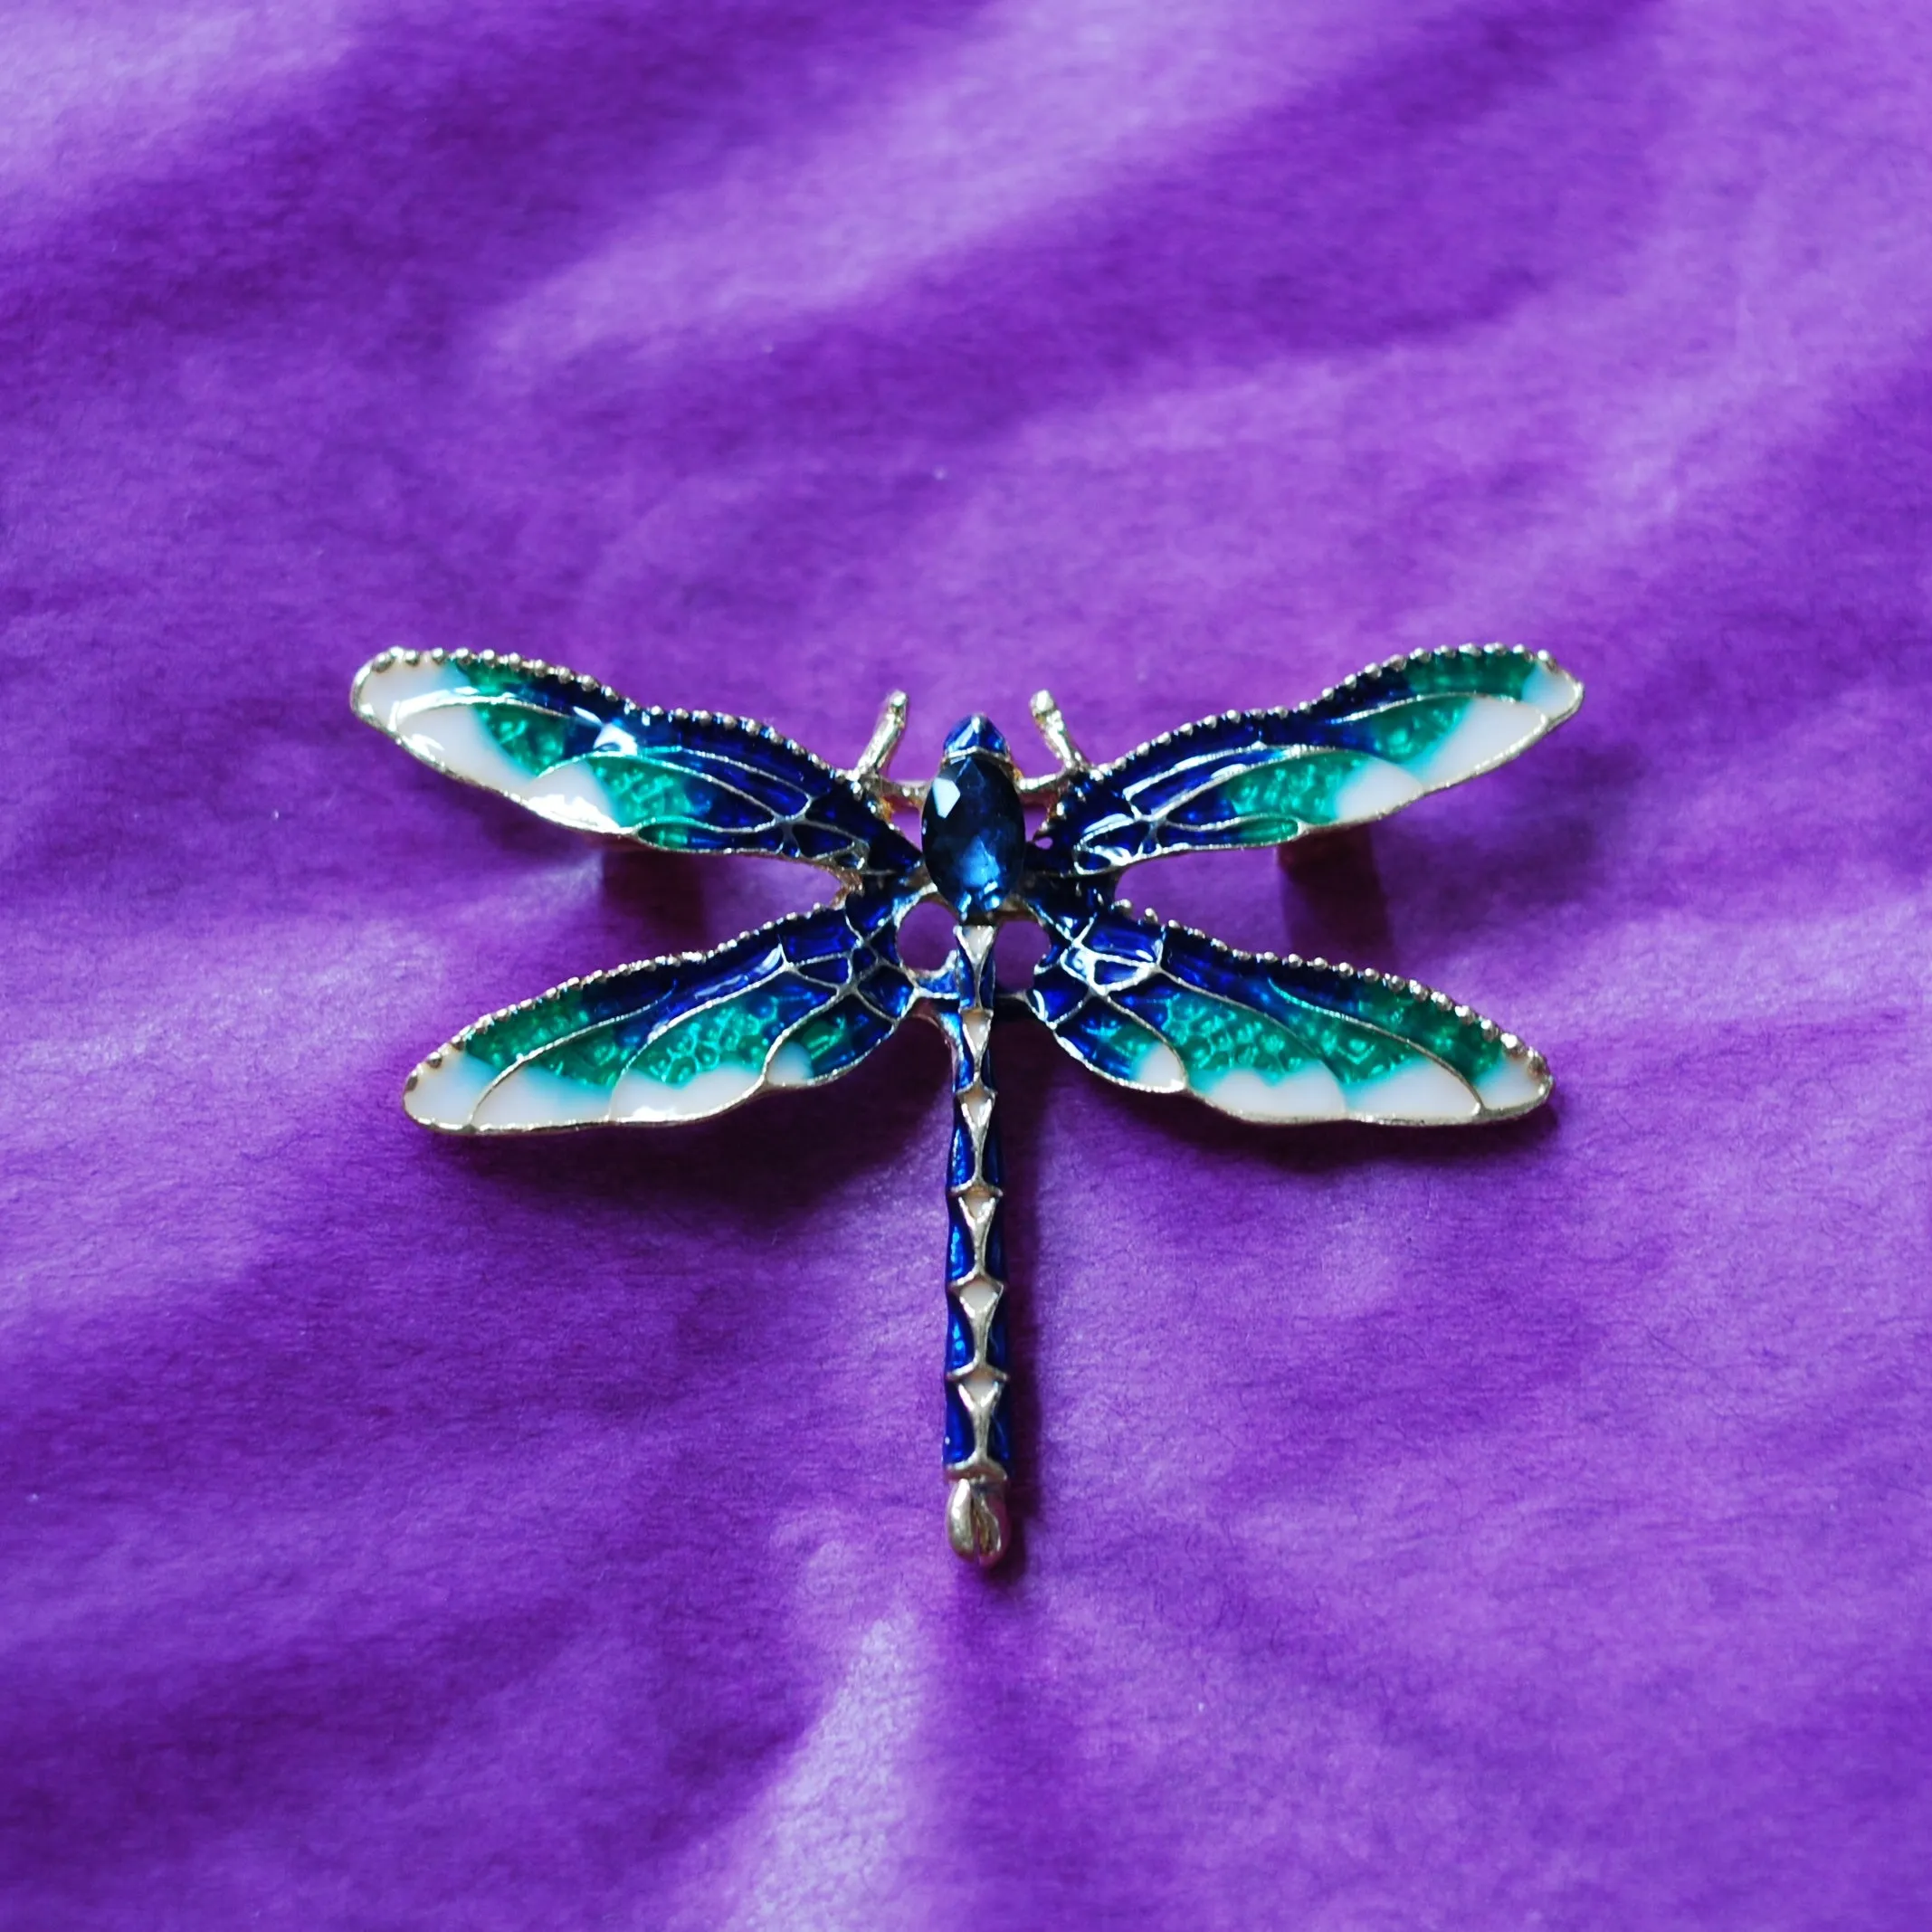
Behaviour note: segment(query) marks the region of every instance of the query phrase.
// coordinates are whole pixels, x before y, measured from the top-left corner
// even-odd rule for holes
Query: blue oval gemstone
[[[947,759],[931,783],[922,817],[923,854],[936,887],[962,918],[985,918],[996,910],[1020,884],[1027,844],[1024,814],[1006,761],[993,753],[975,749]]]

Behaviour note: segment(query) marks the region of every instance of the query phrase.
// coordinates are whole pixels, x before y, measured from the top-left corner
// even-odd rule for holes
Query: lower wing
[[[914,989],[897,956],[893,902],[877,898],[789,916],[706,953],[649,961],[585,977],[479,1021],[418,1066],[405,1088],[404,1109],[420,1123],[451,1132],[519,1132],[626,1122],[669,1123],[708,1118],[771,1088],[816,1086],[851,1069],[891,1033],[910,1005]]]
[[[1194,931],[1109,906],[1052,924],[1054,945],[1034,975],[1027,1001],[1068,1052],[1109,1080],[1142,1090],[1187,1093],[1240,1118],[1280,1124],[1350,1118],[1386,1124],[1438,1125],[1500,1118],[1528,1111],[1547,1098],[1552,1081],[1542,1057],[1489,1021],[1410,981],[1341,966],[1242,953]]]

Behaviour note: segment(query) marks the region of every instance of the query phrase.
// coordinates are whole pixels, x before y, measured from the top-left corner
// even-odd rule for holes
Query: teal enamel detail
[[[595,727],[588,728],[579,719],[540,708],[508,702],[473,702],[467,706],[506,755],[525,773],[534,777],[576,756],[595,735]]]
[[[1422,758],[1449,738],[1470,713],[1470,699],[1463,695],[1419,698],[1348,720],[1347,730],[1351,747],[1404,766]]]
[[[1335,824],[1343,815],[1337,805],[1341,793],[1373,762],[1356,751],[1318,748],[1242,772],[1209,789],[1173,814],[1173,823],[1199,826],[1227,825],[1231,842],[1246,846],[1284,843],[1308,827]]]
[[[1403,693],[1422,696],[1439,694],[1478,695],[1519,699],[1540,666],[1534,654],[1517,648],[1493,651],[1440,651],[1401,661],[1392,671]],[[1370,671],[1356,681],[1371,689],[1392,672]]]
[[[1163,1043],[1160,1034],[1149,1026],[1122,1012],[1110,1004],[1096,1000],[1082,1011],[1078,1021],[1082,1051],[1096,1067],[1112,1078],[1130,1083],[1141,1083],[1149,1057],[1157,1054]]]
[[[881,1040],[890,1024],[861,1001],[849,997],[828,1010],[808,1016],[790,1035],[785,1044],[797,1047],[807,1058],[814,1079],[825,1078],[854,1063]]]
[[[586,772],[596,779],[618,826],[662,849],[688,850],[706,829],[743,816],[742,813],[723,814],[718,788],[695,776],[640,756],[593,754],[583,761]]]
[[[815,1011],[823,998],[814,988],[795,982],[781,982],[701,1011],[675,1023],[644,1047],[632,1062],[632,1071],[671,1087],[683,1086],[700,1074],[730,1065],[755,1071],[763,1068],[771,1051],[785,1030]]]
[[[463,1051],[500,1072],[547,1050],[556,1051],[559,1041],[566,1035],[608,1036],[611,1023],[602,1019],[589,1005],[586,986],[582,985],[562,987],[522,1007],[510,1009],[481,1023],[462,1039]],[[604,1084],[586,1066],[585,1073],[569,1076],[586,1079],[590,1084]]]
[[[1277,1081],[1318,1061],[1346,1082],[1361,1082],[1389,1073],[1413,1056],[1398,1042],[1335,1014],[1307,1008],[1291,1025],[1270,1014],[1210,995],[1177,988],[1139,995],[1135,1009],[1148,1018],[1147,1004],[1160,1004],[1157,1031],[1187,1067],[1190,1084],[1197,1088],[1230,1072],[1247,1071]]]

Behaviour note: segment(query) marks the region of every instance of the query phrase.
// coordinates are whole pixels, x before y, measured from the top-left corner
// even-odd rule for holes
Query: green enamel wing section
[[[1166,853],[1283,843],[1314,831],[1366,823],[1507,761],[1575,712],[1583,687],[1545,654],[1493,645],[1419,653],[1366,671],[1297,710],[1233,712],[1180,728],[1089,775],[1064,796],[1044,828],[1050,863],[1076,875],[1098,876]]]
[[[554,822],[680,852],[758,853],[805,861],[855,873],[904,874],[918,865],[917,854],[844,776],[767,728],[726,716],[641,709],[586,678],[514,657],[441,652],[385,653],[362,670],[351,697],[357,712],[433,767],[502,794]]]
[[[1551,1083],[1541,1058],[1495,1024],[1414,983],[1324,963],[1246,955],[1185,928],[1137,918],[1119,907],[1090,904],[1057,910],[1048,921],[1056,943],[1035,974],[1028,1002],[1070,1052],[1114,1081],[1147,1090],[1187,1093],[1242,1119],[1284,1122],[1352,1119],[1408,1125],[1453,1124],[1522,1113],[1546,1099]]]
[[[409,1081],[404,1106],[423,1124],[456,1132],[515,1132],[622,1122],[670,1122],[704,1118],[774,1087],[817,1085],[848,1070],[890,1035],[910,1005],[914,989],[896,955],[892,901],[860,899],[779,920],[709,954],[652,961],[577,980],[478,1023],[424,1062]]]

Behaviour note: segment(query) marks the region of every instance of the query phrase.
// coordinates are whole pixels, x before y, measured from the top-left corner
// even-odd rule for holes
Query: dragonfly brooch
[[[1583,686],[1544,654],[1494,645],[1416,652],[1366,670],[1298,709],[1232,711],[1166,733],[1102,766],[1083,758],[1047,692],[1031,709],[1056,768],[1042,778],[1021,777],[1005,738],[985,715],[955,727],[929,784],[887,776],[907,716],[904,693],[892,693],[858,763],[839,770],[765,725],[722,714],[641,707],[589,677],[493,652],[384,652],[362,669],[352,689],[356,713],[434,769],[506,795],[555,823],[673,852],[785,857],[825,868],[838,883],[832,903],[777,919],[711,949],[595,972],[480,1020],[429,1055],[406,1081],[405,1109],[425,1126],[452,1133],[493,1134],[706,1118],[769,1090],[817,1087],[851,1070],[916,1013],[937,1022],[953,1056],[943,1447],[949,1542],[966,1558],[993,1564],[1009,1544],[1010,1356],[992,1043],[998,997],[993,940],[1002,921],[1027,918],[1043,927],[1049,946],[1020,999],[1075,1060],[1134,1090],[1186,1094],[1246,1121],[1448,1125],[1509,1118],[1538,1106],[1551,1090],[1546,1061],[1509,1032],[1413,980],[1320,960],[1240,952],[1203,933],[1133,911],[1117,895],[1126,868],[1171,854],[1272,845],[1373,821],[1512,758],[1577,709]],[[902,921],[928,900],[950,910],[956,944],[937,971],[909,968],[897,943]],[[894,826],[894,813],[918,814],[918,844]],[[1043,824],[1029,838],[1027,808],[1044,808]]]

